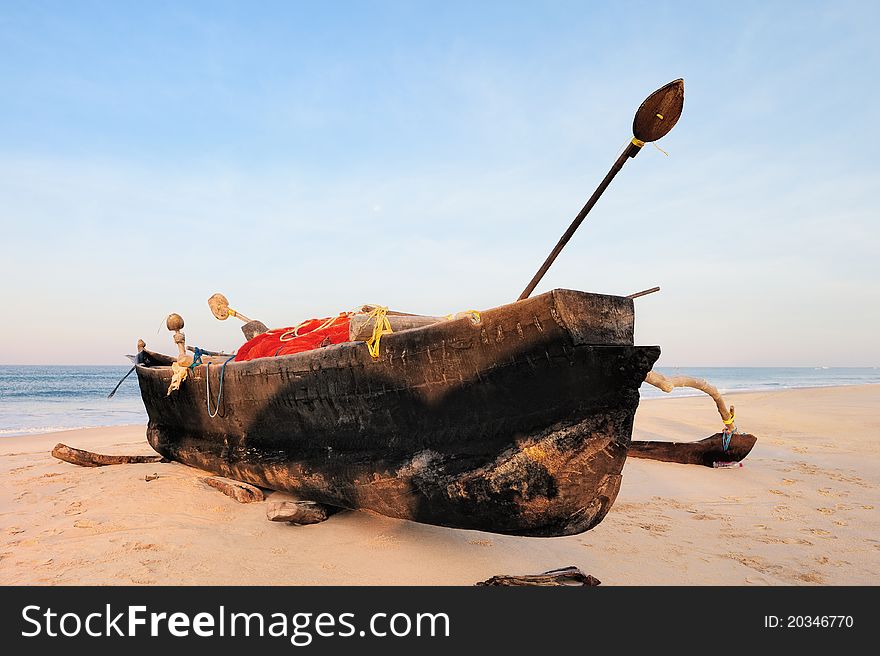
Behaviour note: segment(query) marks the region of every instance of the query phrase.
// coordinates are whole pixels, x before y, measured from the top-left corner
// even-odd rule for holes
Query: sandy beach
[[[609,585],[669,584],[682,585],[877,584],[880,580],[880,421],[880,384],[730,395],[741,428],[760,439],[741,469],[719,469],[628,459],[620,496],[603,523],[582,535],[549,539],[512,537],[422,525],[363,512],[341,512],[322,524],[301,527],[266,521],[264,503],[241,505],[203,483],[205,473],[174,463],[82,468],[53,459],[49,452],[57,442],[105,453],[152,453],[141,426],[124,426],[0,439],[0,466],[4,483],[0,498],[0,584],[368,584],[469,585],[497,574],[533,573],[574,564]],[[634,438],[692,441],[716,432],[719,422],[711,400],[704,397],[642,401],[637,414]],[[155,472],[160,478],[147,482],[144,477]]]

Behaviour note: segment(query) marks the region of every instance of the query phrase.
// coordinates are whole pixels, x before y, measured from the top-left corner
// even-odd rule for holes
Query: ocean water
[[[660,367],[656,370],[665,376],[686,375],[707,380],[723,393],[745,391],[769,391],[792,388],[828,387],[863,384],[880,383],[880,367],[843,368],[833,367],[801,367],[781,368],[759,367]],[[677,388],[667,394],[652,386],[643,383],[640,391],[642,398],[665,398],[702,395],[702,392],[688,388]]]
[[[140,394],[135,372],[130,375],[111,400],[106,397],[131,366],[22,366],[0,365],[0,439],[5,436],[41,433],[79,428],[129,424],[146,424],[147,416]]]
[[[0,437],[41,433],[79,428],[129,424],[145,424],[147,419],[134,373],[122,385],[112,400],[106,397],[130,366],[22,366],[0,365]],[[880,383],[880,368],[749,368],[691,367],[687,368],[658,368],[665,375],[685,374],[707,379],[723,392],[833,386],[872,383]],[[678,389],[667,395],[650,386],[642,385],[642,398],[665,398],[700,395],[696,390]]]

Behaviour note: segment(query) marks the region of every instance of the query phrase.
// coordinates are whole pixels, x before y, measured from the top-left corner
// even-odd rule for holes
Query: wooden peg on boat
[[[137,343],[137,355],[133,357],[129,356],[132,360],[133,364],[132,368],[127,372],[108,395],[108,399],[113,398],[119,388],[129,375],[134,372],[137,364],[143,364],[145,359],[146,354],[144,353],[146,344],[142,339],[139,339]]]
[[[187,354],[185,342],[185,335],[181,332],[184,327],[184,321],[180,315],[176,313],[171,313],[166,319],[166,326],[168,330],[173,332],[173,339],[178,349],[178,356],[177,361],[182,364],[187,363],[191,363],[192,359]]]
[[[631,299],[635,299],[643,296],[655,293],[660,291],[660,287],[658,286],[652,288],[633,293],[628,295],[627,298]]]

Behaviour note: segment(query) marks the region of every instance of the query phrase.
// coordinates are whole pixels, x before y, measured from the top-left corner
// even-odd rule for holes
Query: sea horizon
[[[59,431],[146,423],[147,417],[134,373],[121,385],[114,398],[108,400],[107,395],[131,367],[125,365],[0,365],[0,438],[50,433]],[[682,367],[664,366],[656,369],[667,377],[684,374],[706,379],[724,394],[808,388],[817,388],[880,383],[880,367]],[[699,396],[701,392],[691,389],[676,389],[668,395],[651,386],[643,384],[640,390],[642,400]]]

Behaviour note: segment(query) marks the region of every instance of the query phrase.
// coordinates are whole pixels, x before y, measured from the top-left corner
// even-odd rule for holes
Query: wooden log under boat
[[[481,313],[480,321],[462,318],[383,336],[378,359],[371,358],[365,343],[351,342],[280,357],[230,363],[223,373],[223,394],[216,417],[206,407],[207,379],[215,403],[222,367],[196,366],[177,391],[166,397],[172,373],[169,366],[136,366],[140,387],[149,417],[147,438],[155,450],[166,457],[228,478],[295,494],[297,498],[350,509],[366,508],[388,516],[439,525],[519,535],[556,536],[580,533],[600,523],[618,494],[641,383],[661,352],[658,346],[633,347],[633,304],[631,299],[565,290],[557,290]]]
[[[666,462],[701,465],[712,467],[715,462],[739,462],[749,454],[758,439],[754,435],[746,433],[733,433],[725,450],[723,441],[724,437],[722,433],[717,433],[709,437],[693,442],[632,441],[629,448],[630,457],[658,460]]]
[[[315,524],[325,521],[339,509],[312,501],[270,501],[267,508],[267,519],[274,522],[286,522],[301,525]]]
[[[216,476],[213,476],[203,479],[206,484],[220,491],[240,503],[247,503],[260,502],[265,500],[265,496],[262,490],[255,486],[239,481]]]

